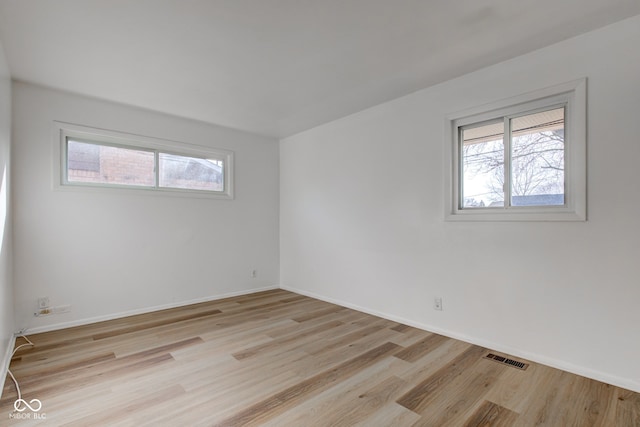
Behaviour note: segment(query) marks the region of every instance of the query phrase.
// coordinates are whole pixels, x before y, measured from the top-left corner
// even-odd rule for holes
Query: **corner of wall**
[[[7,348],[4,356],[0,363],[0,377],[4,383],[12,352],[15,341],[14,330],[15,325],[14,312],[14,306],[12,252],[12,226],[11,215],[12,209],[11,198],[11,134],[12,103],[11,88],[11,79],[9,69],[1,43],[0,45],[0,349]]]

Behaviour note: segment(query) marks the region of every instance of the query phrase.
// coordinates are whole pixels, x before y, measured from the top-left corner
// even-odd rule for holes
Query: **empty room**
[[[640,0],[458,0],[0,0],[0,379],[0,426],[559,426],[640,427],[640,403],[640,25]]]

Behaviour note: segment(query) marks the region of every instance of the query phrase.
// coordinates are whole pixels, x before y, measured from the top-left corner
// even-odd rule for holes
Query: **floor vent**
[[[523,370],[526,370],[529,364],[514,360],[490,353],[483,358],[488,359],[504,364]]]

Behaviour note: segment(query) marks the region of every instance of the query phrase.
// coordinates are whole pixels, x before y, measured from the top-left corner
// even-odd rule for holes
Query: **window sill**
[[[535,221],[544,222],[586,221],[586,214],[567,209],[557,208],[546,208],[524,209],[515,208],[517,209],[472,209],[460,210],[449,213],[445,216],[445,220],[453,222],[465,221],[472,222],[470,221],[480,222],[484,221],[493,222],[499,221],[508,222],[527,221],[531,222]]]

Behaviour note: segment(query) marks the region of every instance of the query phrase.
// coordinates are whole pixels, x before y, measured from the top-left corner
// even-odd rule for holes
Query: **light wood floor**
[[[0,425],[97,426],[352,426],[625,426],[640,426],[640,394],[533,363],[524,371],[485,359],[486,349],[281,290],[276,290],[31,336],[36,348],[19,350],[10,367],[21,384],[24,400],[39,398],[46,421],[19,421],[8,418],[17,395],[10,379],[6,380],[0,406]]]

